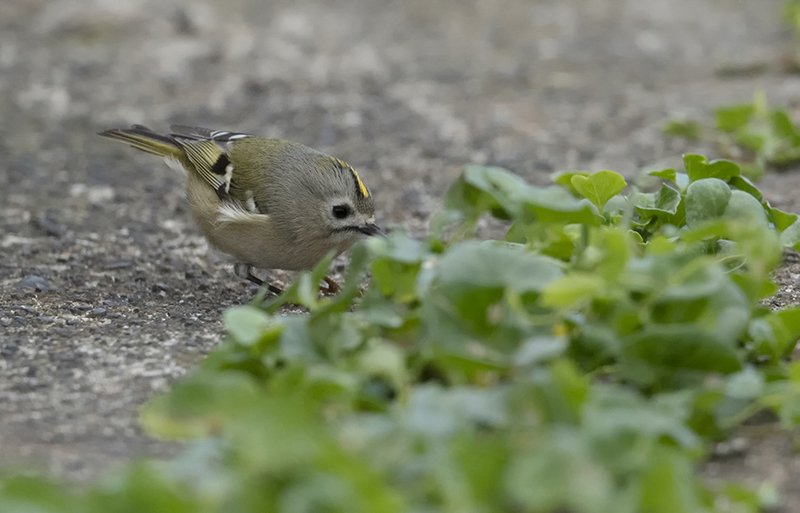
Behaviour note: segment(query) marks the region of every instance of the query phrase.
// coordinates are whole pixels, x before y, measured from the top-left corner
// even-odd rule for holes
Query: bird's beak
[[[367,236],[380,236],[384,237],[386,236],[385,232],[374,223],[369,223],[358,229]]]

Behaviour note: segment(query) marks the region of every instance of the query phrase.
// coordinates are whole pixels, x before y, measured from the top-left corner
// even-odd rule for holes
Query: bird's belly
[[[275,231],[267,216],[253,218],[252,220],[231,222],[221,221],[219,209],[222,204],[212,190],[205,186],[198,186],[196,178],[190,174],[187,194],[193,215],[209,244],[216,249],[233,257],[241,262],[263,269],[304,270],[313,268],[333,247],[326,247],[315,244],[313,249],[301,244],[292,243],[281,237]]]
[[[206,237],[210,244],[219,250],[232,256],[242,262],[264,269],[302,270],[312,268],[319,259],[315,260],[306,252],[298,252],[295,247],[288,246],[279,240],[268,226],[264,226],[257,224],[230,224],[213,228],[206,233]]]

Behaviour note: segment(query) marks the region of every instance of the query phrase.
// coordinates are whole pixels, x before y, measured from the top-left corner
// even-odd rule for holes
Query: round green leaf
[[[712,220],[723,216],[732,195],[730,188],[726,183],[717,178],[706,178],[694,182],[690,184],[687,190],[685,198],[686,222],[689,227],[693,227],[706,221]]]
[[[766,213],[762,205],[758,200],[748,193],[740,190],[733,190],[724,214],[726,218],[748,222],[752,223],[767,229],[769,225]]]

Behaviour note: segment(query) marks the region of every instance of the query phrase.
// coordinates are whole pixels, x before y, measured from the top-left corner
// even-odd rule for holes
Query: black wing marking
[[[228,193],[233,170],[233,167],[227,154],[216,142],[209,140],[193,140],[178,136],[173,136],[184,151],[188,159],[194,166],[199,175],[216,190]]]
[[[252,136],[247,134],[220,130],[213,130],[201,127],[195,127],[180,125],[173,125],[169,128],[174,132],[169,136],[177,141],[185,151],[187,156],[202,177],[211,184],[220,196],[229,194],[233,170],[233,166],[228,155],[229,143],[235,140]]]

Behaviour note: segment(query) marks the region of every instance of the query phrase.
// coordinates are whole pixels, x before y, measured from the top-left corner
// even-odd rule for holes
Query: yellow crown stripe
[[[357,172],[351,167],[350,170],[353,174],[356,180],[359,187],[361,193],[365,198],[369,197],[369,193],[367,189],[361,180]]]
[[[363,197],[368,198],[369,196],[369,192],[364,184],[361,180],[358,174],[355,169],[343,161],[339,159],[334,159],[337,165],[342,169],[346,169],[350,171],[353,175],[357,183],[359,190]]]

